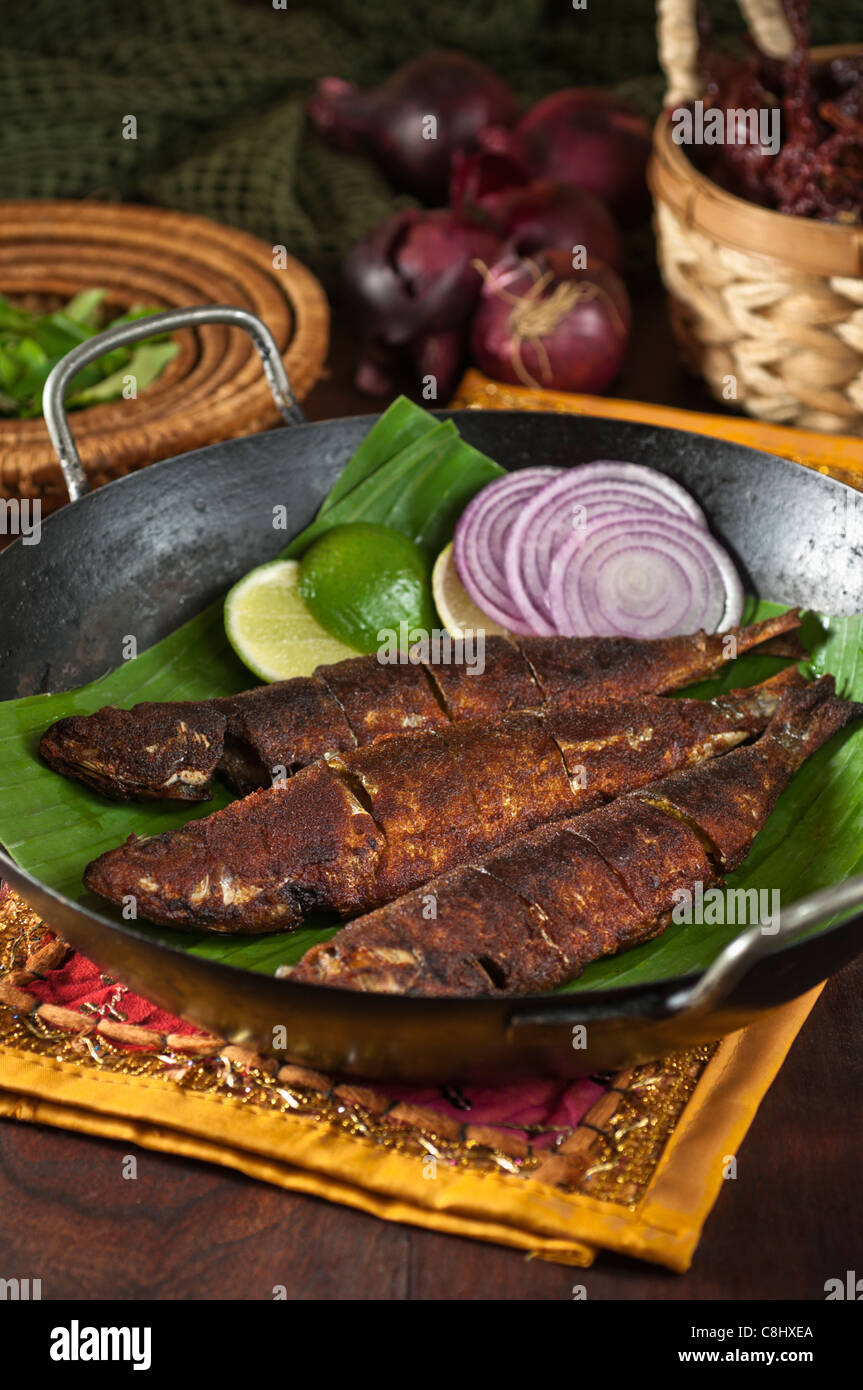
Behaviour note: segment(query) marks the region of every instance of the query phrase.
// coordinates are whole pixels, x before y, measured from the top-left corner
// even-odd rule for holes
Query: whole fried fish
[[[758,644],[795,659],[804,653],[793,633],[800,621],[797,609],[760,623],[709,636],[704,633],[649,641],[620,638],[536,637],[511,642],[497,635],[485,638],[484,670],[446,661],[386,664],[371,655],[317,668],[314,675],[260,687],[236,696],[197,701],[138,704],[129,711],[107,706],[91,715],[66,717],[52,725],[41,738],[40,753],[55,770],[113,799],[208,799],[213,775],[218,770],[242,794],[288,776],[328,752],[346,753],[388,734],[425,729],[445,729],[454,722],[538,707],[563,695],[576,695],[583,701],[664,693],[711,675],[730,659]]]
[[[459,868],[345,926],[328,942],[311,948],[291,973],[291,979],[357,990],[432,996],[508,995],[548,990],[578,976],[589,961],[653,937],[663,930],[682,889],[692,893],[719,881],[722,872],[739,866],[797,768],[840,727],[863,716],[863,706],[834,698],[832,677],[824,677],[804,690],[788,692],[764,735],[755,743],[650,784],[597,810],[530,832],[473,865]]]
[[[133,837],[87,866],[86,886],[118,904],[133,896],[139,915],[164,923],[229,931],[270,931],[297,926],[310,908],[334,909],[346,914],[365,911],[496,847],[529,828],[589,809],[688,764],[717,755],[764,730],[786,689],[805,684],[794,666],[761,685],[705,701],[649,697],[584,705],[565,701],[550,702],[541,708],[389,737],[348,753],[330,754],[286,780],[176,831],[145,839]]]

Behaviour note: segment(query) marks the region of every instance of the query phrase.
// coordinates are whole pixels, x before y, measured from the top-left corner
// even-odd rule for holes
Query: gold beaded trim
[[[336,1081],[323,1074],[261,1056],[254,1051],[200,1035],[163,1034],[96,1013],[40,1004],[26,987],[35,978],[59,966],[70,948],[11,890],[0,901],[0,1045],[85,1067],[130,1076],[159,1077],[165,1084],[194,1092],[219,1094],[248,1109],[303,1116],[334,1127],[362,1142],[388,1147],[424,1163],[520,1175],[630,1208],[637,1206],[648,1187],[662,1153],[716,1046],[700,1046],[656,1064],[637,1067],[612,1077],[598,1078],[606,1091],[573,1130],[555,1130],[552,1147],[538,1147],[530,1141],[546,1131],[470,1124],[389,1098],[369,1084]]]

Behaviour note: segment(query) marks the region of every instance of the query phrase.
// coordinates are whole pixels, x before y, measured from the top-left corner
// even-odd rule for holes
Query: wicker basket
[[[303,399],[320,375],[328,347],[328,307],[322,287],[306,268],[288,256],[274,268],[273,247],[247,234],[188,214],[138,206],[42,200],[0,203],[0,293],[12,297],[70,296],[85,287],[105,287],[110,308],[121,311],[136,301],[169,308],[205,303],[227,303],[251,310],[265,321],[279,345],[297,400]],[[75,412],[69,420],[93,486],[161,458],[275,425],[280,420],[251,339],[237,329],[213,325],[195,332],[185,330],[175,335],[181,349],[159,378],[135,400],[121,400]],[[0,420],[0,497],[41,497],[45,512],[67,500],[61,474],[43,420]]]
[[[654,204],[660,268],[669,293],[673,328],[686,364],[703,377],[718,400],[732,399],[757,418],[821,430],[863,435],[863,227],[821,222],[771,211],[729,194],[698,172],[672,137],[668,114],[657,122],[649,178]],[[660,53],[668,84],[668,106],[698,96],[693,5],[689,0],[660,0]],[[788,34],[775,25],[776,11],[759,0],[747,0],[746,11],[763,47],[778,56],[787,51]],[[818,57],[831,57],[860,50],[846,46],[812,51]]]

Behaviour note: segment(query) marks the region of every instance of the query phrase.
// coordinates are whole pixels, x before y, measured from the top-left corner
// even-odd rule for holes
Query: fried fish
[[[284,778],[329,752],[346,753],[369,745],[383,735],[421,730],[444,730],[456,722],[537,707],[568,694],[583,700],[627,698],[666,692],[711,675],[727,661],[757,645],[792,658],[803,654],[793,630],[800,625],[797,610],[761,622],[712,636],[704,633],[649,641],[621,638],[535,637],[511,642],[495,635],[485,639],[484,669],[442,662],[383,664],[374,656],[351,658],[334,665],[318,667],[313,675],[260,687],[236,696],[197,701],[138,704],[129,711],[107,706],[91,715],[66,717],[52,725],[41,738],[40,754],[56,770],[115,800],[176,799],[203,801],[211,795],[211,778],[218,770],[241,794]]]
[[[713,757],[763,731],[786,690],[806,684],[794,666],[760,685],[709,700],[646,698],[587,704],[555,700],[534,711],[522,711],[384,738],[367,747],[327,756],[286,780],[176,831],[144,839],[133,837],[86,867],[86,886],[117,904],[134,897],[139,915],[161,923],[237,932],[272,931],[297,926],[310,908],[334,909],[346,915],[369,910],[456,866],[484,854],[530,828],[590,809],[686,765]]]
[[[788,692],[760,740],[631,792],[601,808],[530,832],[472,865],[460,867],[342,928],[329,942],[313,947],[290,974],[294,980],[366,991],[432,996],[495,996],[545,991],[577,977],[591,960],[652,938],[663,930],[682,890],[694,893],[740,865],[797,768],[848,721],[863,717],[863,706],[835,698],[832,677],[823,677],[804,690]]]

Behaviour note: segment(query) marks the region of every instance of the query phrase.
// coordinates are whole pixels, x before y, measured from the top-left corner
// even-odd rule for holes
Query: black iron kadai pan
[[[290,497],[296,531],[308,524],[323,497],[374,422],[373,416],[303,424],[273,340],[258,319],[235,307],[200,307],[171,311],[98,337],[63,359],[46,387],[45,410],[73,503],[46,519],[40,545],[13,544],[0,555],[0,698],[79,686],[114,664],[123,634],[134,629],[144,650],[222,595],[243,573],[279,553],[286,536],[272,529],[272,499]],[[65,937],[133,989],[232,1041],[251,1041],[271,1052],[274,1026],[286,1028],[286,1056],[303,1063],[358,1076],[432,1081],[538,1073],[572,1076],[647,1060],[725,1033],[801,993],[852,959],[863,946],[863,878],[805,899],[784,913],[778,937],[749,927],[701,975],[572,995],[454,1000],[378,996],[300,984],[189,955],[49,889],[0,852],[0,873]],[[695,496],[740,567],[750,593],[838,615],[863,611],[863,495],[813,471],[738,444],[664,428],[548,413],[463,411],[449,413],[464,438],[511,470],[537,462],[567,467],[595,458],[621,457],[656,468],[681,482]],[[237,325],[252,334],[288,428],[209,446],[119,479],[90,494],[63,410],[63,394],[74,372],[95,356],[148,334],[211,322]],[[838,911],[857,907],[862,912],[814,937],[798,940],[799,932]],[[586,1024],[586,1047],[573,1048],[573,1027]]]

